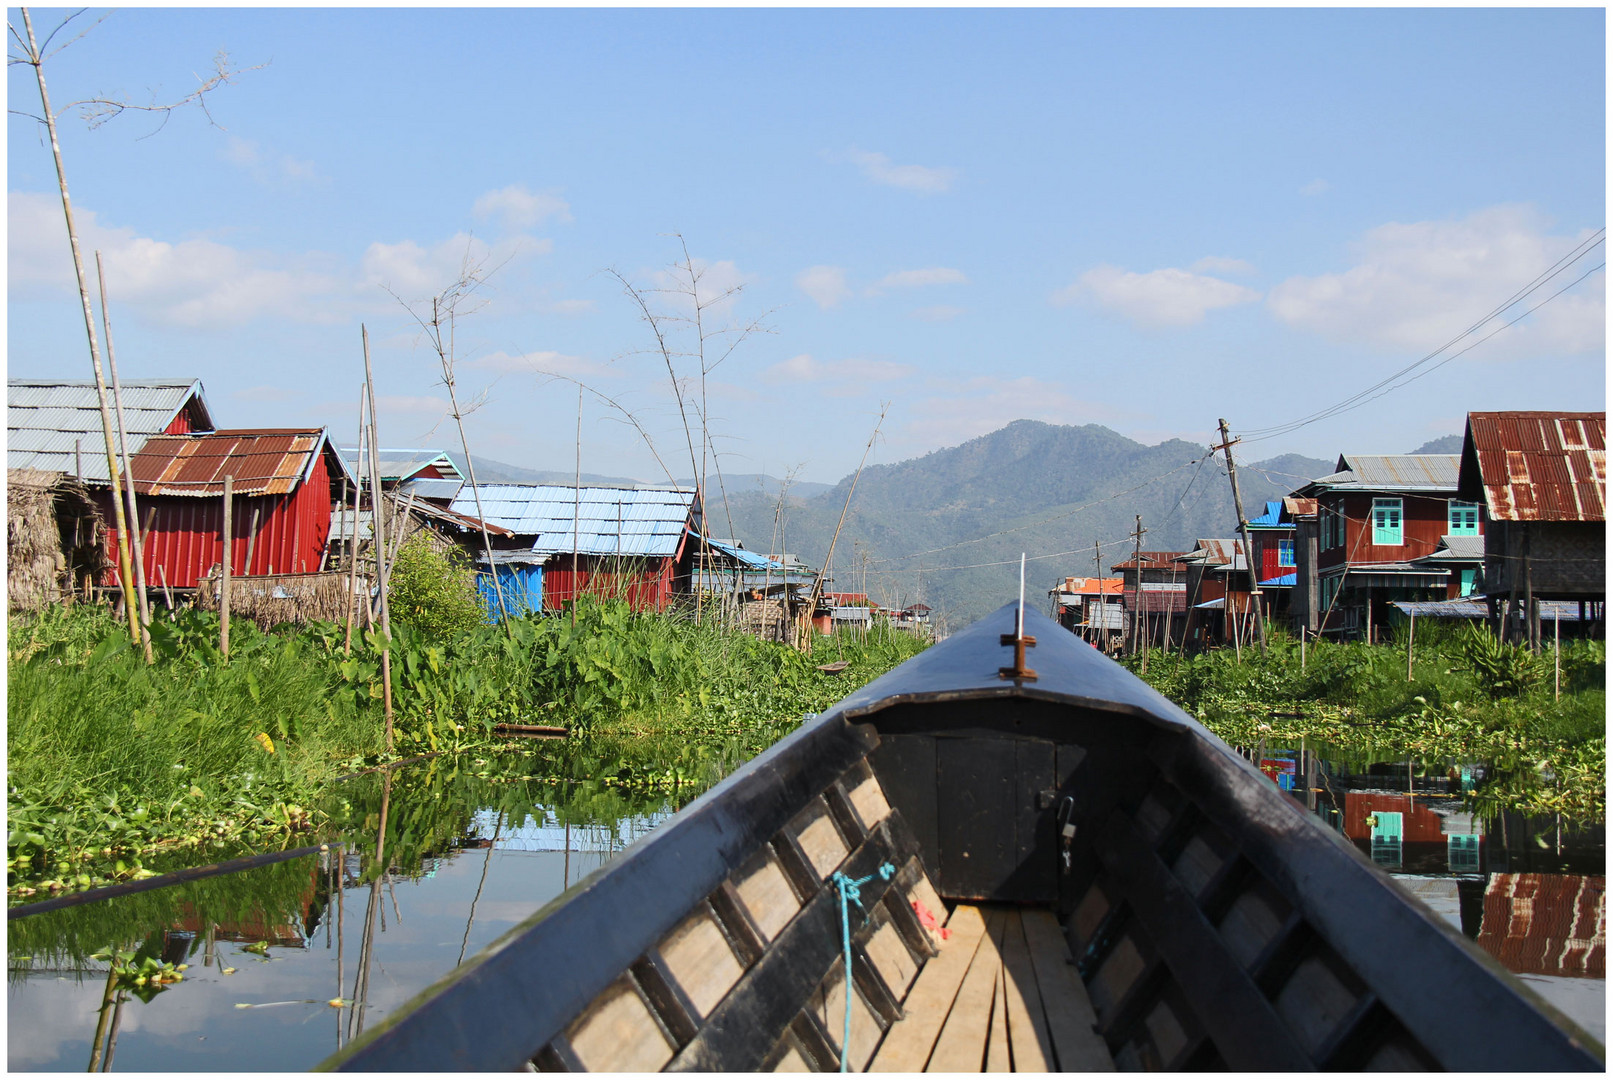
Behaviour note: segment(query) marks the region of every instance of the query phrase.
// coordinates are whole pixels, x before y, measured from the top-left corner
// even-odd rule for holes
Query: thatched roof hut
[[[30,469],[9,469],[7,484],[8,526],[8,604],[11,611],[38,611],[48,604],[69,599],[86,578],[95,582],[108,570],[105,523],[85,484],[61,473]]]

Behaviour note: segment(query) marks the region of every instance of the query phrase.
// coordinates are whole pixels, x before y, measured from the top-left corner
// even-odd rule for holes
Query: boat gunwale
[[[500,936],[483,950],[404,1002],[390,1015],[316,1067],[322,1071],[510,1069],[529,1060],[762,845],[873,748],[868,731],[825,714],[811,720],[730,775],[656,829]],[[635,926],[631,936],[618,932],[624,922]]]

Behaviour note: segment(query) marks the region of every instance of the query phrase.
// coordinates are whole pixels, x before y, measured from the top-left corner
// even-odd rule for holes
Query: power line
[[[1414,380],[1405,377],[1439,357],[1548,283],[1606,241],[1606,227],[1597,231],[1497,306],[1443,345],[1376,383],[1351,396],[1299,419],[1267,428],[1252,429],[1242,434],[1246,441],[1262,441],[1292,432],[1308,425],[1353,409]],[[1434,370],[1531,314],[1603,267],[1597,266],[1522,315],[1454,354],[1446,357],[1429,370]]]

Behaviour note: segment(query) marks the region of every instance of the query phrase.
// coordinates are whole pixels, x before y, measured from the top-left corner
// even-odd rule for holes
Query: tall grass
[[[246,623],[233,628],[229,663],[216,651],[217,617],[187,610],[160,618],[152,629],[157,662],[147,667],[125,632],[106,614],[82,608],[53,610],[11,628],[9,661],[8,736],[9,875],[13,893],[78,887],[196,860],[196,851],[228,844],[261,849],[319,823],[309,811],[329,779],[381,759],[382,697],[378,634],[366,634],[346,656],[341,628],[326,623],[265,633]],[[400,622],[392,644],[398,755],[492,749],[497,723],[551,723],[617,743],[628,756],[657,759],[670,776],[705,777],[729,770],[860,684],[923,648],[914,637],[896,632],[826,640],[815,661],[787,647],[674,615],[632,612],[624,601],[583,597],[572,610],[435,634]],[[850,664],[839,677],[819,671],[826,648]]]

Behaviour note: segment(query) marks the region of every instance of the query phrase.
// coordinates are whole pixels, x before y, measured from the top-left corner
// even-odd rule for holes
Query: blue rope
[[[845,980],[845,1011],[842,1042],[840,1050],[840,1072],[847,1072],[851,1024],[851,1008],[853,991],[852,954],[848,907],[848,901],[857,903],[861,909],[860,887],[877,877],[888,882],[896,873],[894,866],[888,862],[879,867],[877,874],[854,880],[837,871],[831,878],[839,892],[840,902]]]

